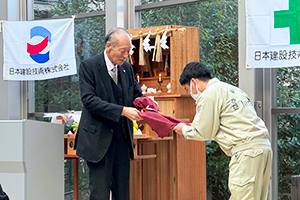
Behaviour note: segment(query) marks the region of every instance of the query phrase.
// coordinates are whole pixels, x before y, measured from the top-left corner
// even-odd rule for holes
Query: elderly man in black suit
[[[132,66],[125,60],[128,56],[131,45],[131,39],[127,31],[122,28],[113,28],[108,33],[105,40],[105,51],[82,62],[79,69],[79,84],[83,106],[81,118],[75,140],[75,147],[77,150],[77,155],[85,159],[89,168],[89,178],[90,200],[108,200],[111,191],[114,200],[129,200],[129,183],[130,161],[133,157],[133,125],[132,120],[142,120],[138,114],[138,110],[134,108],[133,103],[134,99],[142,95],[139,85],[135,80]]]

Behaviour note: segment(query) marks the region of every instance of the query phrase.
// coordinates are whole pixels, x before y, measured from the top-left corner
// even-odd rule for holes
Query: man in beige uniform
[[[220,81],[216,78],[212,78],[209,69],[203,64],[196,62],[191,62],[186,65],[180,77],[180,84],[189,92],[196,102],[196,114],[190,127],[182,123],[178,124],[174,129],[178,134],[182,134],[187,139],[204,141],[209,140],[215,140],[219,145],[226,155],[231,156],[231,161],[229,165],[229,187],[231,194],[230,200],[266,200],[268,197],[268,191],[270,178],[272,154],[268,131],[263,121],[257,116],[256,112],[251,104],[248,96],[240,89],[236,87]]]

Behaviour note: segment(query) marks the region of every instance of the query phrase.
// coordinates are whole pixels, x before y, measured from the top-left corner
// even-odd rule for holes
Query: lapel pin
[[[123,70],[124,73],[127,73],[125,72],[127,71]]]

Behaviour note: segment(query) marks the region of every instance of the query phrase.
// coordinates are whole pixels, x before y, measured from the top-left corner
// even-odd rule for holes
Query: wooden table
[[[64,144],[65,150],[64,159],[66,160],[68,159],[72,159],[74,168],[73,170],[74,182],[74,200],[79,200],[79,187],[78,189],[79,181],[78,166],[79,162],[79,158],[76,154],[76,151],[72,148],[73,146],[69,143],[74,144],[75,135],[64,135]],[[146,155],[140,155],[139,152],[142,152],[140,144],[144,143],[148,143],[150,142],[155,144],[158,142],[154,139],[155,140],[149,140],[149,139],[146,135],[142,134],[143,135],[134,135],[134,142],[135,146],[134,153],[134,159],[138,164],[138,169],[137,173],[138,175],[137,179],[140,184],[142,183],[142,160],[149,159],[153,159],[157,158],[157,155],[158,149],[156,150],[156,154]],[[142,199],[142,188],[140,188],[137,192],[138,199]],[[157,159],[156,160],[156,173],[154,174],[159,174],[159,163]],[[158,192],[159,190],[159,178],[157,175],[156,182],[156,186]],[[158,148],[157,144],[155,148]]]
[[[79,176],[78,172],[79,158],[76,154],[76,150],[73,149],[74,145],[74,143],[75,135],[64,135],[64,158],[65,160],[72,159],[73,161],[74,170],[73,168],[74,184],[74,200],[79,200],[79,191],[78,187],[79,183]],[[73,142],[73,145],[70,145],[71,142]]]

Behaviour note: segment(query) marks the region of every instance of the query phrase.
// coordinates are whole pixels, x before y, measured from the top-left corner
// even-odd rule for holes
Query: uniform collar
[[[221,81],[217,78],[213,78],[211,79],[210,79],[206,87],[206,88],[210,86],[215,83],[219,82]]]

